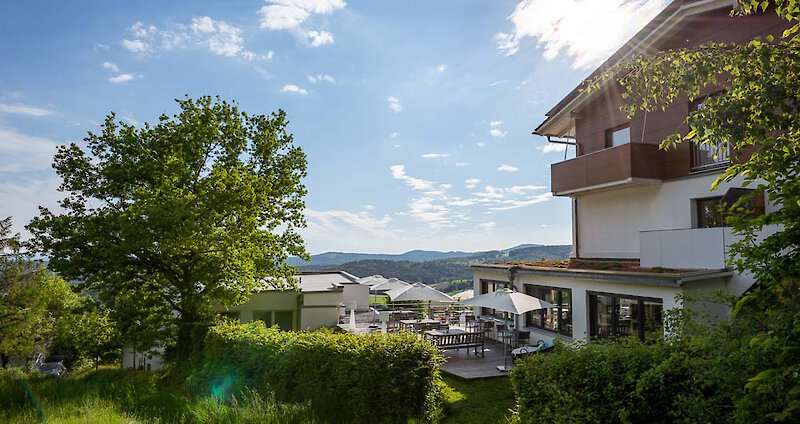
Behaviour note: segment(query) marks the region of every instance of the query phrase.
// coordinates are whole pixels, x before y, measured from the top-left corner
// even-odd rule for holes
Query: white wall
[[[357,301],[357,311],[365,311],[369,310],[369,286],[355,283],[353,284],[342,284],[343,292],[343,302],[347,306],[349,301]]]
[[[314,329],[325,326],[332,326],[338,324],[340,307],[342,303],[343,295],[343,291],[334,291],[330,292],[309,292],[303,294],[303,306],[301,315],[300,330],[310,329]]]
[[[626,282],[620,282],[580,278],[534,275],[520,271],[517,276],[515,287],[519,291],[523,291],[523,284],[531,284],[561,288],[568,288],[572,290],[572,306],[573,336],[570,340],[588,340],[589,334],[588,291],[662,299],[664,311],[680,307],[674,297],[681,292],[681,288],[675,287],[633,284]],[[508,281],[506,271],[480,270],[474,269],[474,284],[476,291],[476,296],[479,292],[481,279]],[[567,338],[554,333],[533,328],[524,328],[524,316],[520,316],[517,323],[520,327],[531,331],[531,337],[534,344],[538,339],[550,341],[556,338]],[[479,307],[474,311],[479,314]]]
[[[164,365],[163,358],[163,348],[156,348],[145,352],[135,351],[130,347],[124,347],[122,354],[122,368],[129,369],[142,369],[146,371],[154,371],[162,369]]]
[[[639,231],[686,229],[692,228],[692,221],[694,213],[692,209],[692,199],[724,195],[730,187],[742,187],[741,177],[729,183],[722,184],[713,192],[709,189],[719,173],[713,173],[665,182],[659,185],[634,186],[578,196],[577,216],[579,256],[585,258],[640,258]],[[775,211],[775,205],[766,204],[767,212]]]

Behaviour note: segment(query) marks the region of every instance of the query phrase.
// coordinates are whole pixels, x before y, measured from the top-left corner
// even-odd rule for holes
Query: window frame
[[[725,222],[725,215],[722,210],[723,204],[723,196],[712,196],[708,197],[692,199],[693,207],[693,219],[694,227],[699,229],[706,228],[721,228],[726,227]],[[718,201],[720,209],[718,218],[719,218],[720,225],[711,226],[705,225],[701,225],[701,222],[706,221],[705,215],[701,210],[702,205],[712,201]]]
[[[260,310],[253,310],[252,313],[253,314],[252,321],[262,321],[267,327],[271,327],[277,325],[276,320],[276,313],[282,312],[291,314],[291,328],[287,329],[282,328],[279,326],[280,330],[285,331],[293,331],[295,326],[295,310],[282,309],[276,310],[268,309],[270,310],[264,309],[265,310],[258,309]],[[257,317],[257,314],[269,315],[269,322],[263,320]]]
[[[630,122],[613,127],[605,129],[605,144],[606,148],[610,148],[617,147],[627,144],[631,144]],[[616,146],[613,145],[613,134],[624,129],[628,129],[628,142],[620,144]]]
[[[639,320],[639,327],[637,332],[637,336],[641,342],[647,342],[654,341],[645,339],[645,326],[646,318],[644,302],[656,303],[661,305],[661,333],[663,337],[664,325],[664,299],[642,296],[593,291],[586,291],[587,300],[587,307],[589,326],[588,331],[590,339],[604,338],[598,335],[598,331],[596,319],[596,302],[593,301],[593,297],[601,296],[608,297],[612,299],[610,335],[617,336],[617,323],[619,319],[618,308],[620,298],[637,301],[638,309],[637,319]]]
[[[557,328],[552,329],[548,328],[544,325],[544,317],[541,318],[542,325],[536,325],[532,323],[532,316],[538,312],[540,315],[542,310],[532,311],[525,313],[525,326],[541,331],[557,334],[569,337],[573,337],[573,309],[574,299],[571,288],[533,284],[523,284],[523,292],[529,295],[527,288],[529,287],[537,289],[552,290],[556,291],[556,306],[553,310],[553,314],[557,316]],[[563,292],[569,292],[569,303],[567,312],[569,317],[568,320],[569,331],[563,326],[564,320],[562,317],[562,306]]]
[[[714,153],[720,159],[714,160],[712,155],[712,162],[700,165],[696,165],[696,161],[699,160],[697,156],[697,151],[701,149],[707,150],[711,153],[706,144],[705,146],[696,144],[692,139],[689,144],[690,156],[690,171],[693,173],[699,173],[728,167],[731,162],[731,158],[730,143],[728,142],[718,144]],[[697,98],[689,102],[689,110],[687,116],[694,112],[698,111],[707,100],[712,97],[723,94],[724,90],[711,93]]]
[[[484,279],[480,279],[481,289],[481,294],[485,294],[497,291],[499,286],[499,288],[509,288],[512,284],[509,282],[500,280]],[[480,311],[481,311],[480,315],[488,315],[497,318],[505,319],[505,313],[501,311],[498,311],[492,308],[481,307]],[[492,292],[488,291],[489,284],[493,285],[492,286]]]

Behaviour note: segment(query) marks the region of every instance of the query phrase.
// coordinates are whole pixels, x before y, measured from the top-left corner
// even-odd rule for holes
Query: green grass
[[[370,295],[370,301],[369,299],[370,304],[388,304],[389,302],[389,297],[385,295]]]
[[[511,410],[514,406],[514,396],[509,378],[496,378],[472,380],[460,380],[446,376],[442,378],[449,388],[444,395],[446,416],[443,422],[448,423],[471,424],[469,423],[481,424],[506,423],[511,415]]]
[[[0,371],[0,422],[9,423],[185,423],[315,423],[314,415],[308,405],[281,403],[253,391],[247,392],[228,402],[222,402],[210,397],[192,397],[183,393],[181,388],[167,382],[160,375],[122,369],[102,369],[60,379],[35,376],[20,380],[8,372]]]

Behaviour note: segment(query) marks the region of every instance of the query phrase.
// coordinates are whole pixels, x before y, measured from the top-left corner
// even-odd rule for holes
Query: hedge
[[[310,402],[317,416],[333,422],[405,422],[411,419],[434,421],[440,411],[440,380],[438,367],[444,359],[432,344],[411,334],[373,335],[356,335],[325,330],[301,332],[283,332],[256,322],[247,324],[223,323],[211,328],[197,366],[189,378],[189,384],[200,394],[210,394],[220,397],[234,395],[246,388],[274,391],[280,400],[292,402]]]

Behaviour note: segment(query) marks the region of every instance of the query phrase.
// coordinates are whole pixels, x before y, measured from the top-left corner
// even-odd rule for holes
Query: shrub
[[[206,340],[205,348],[194,371],[189,378],[189,386],[218,397],[225,397],[241,392],[247,387],[257,389],[268,387],[274,390],[279,399],[294,402],[309,401],[318,416],[337,422],[402,422],[411,419],[434,420],[439,412],[440,390],[438,367],[443,359],[433,345],[411,334],[383,335],[367,335],[337,334],[326,330],[305,332],[283,332],[257,322],[248,324],[223,323],[211,328]]]

